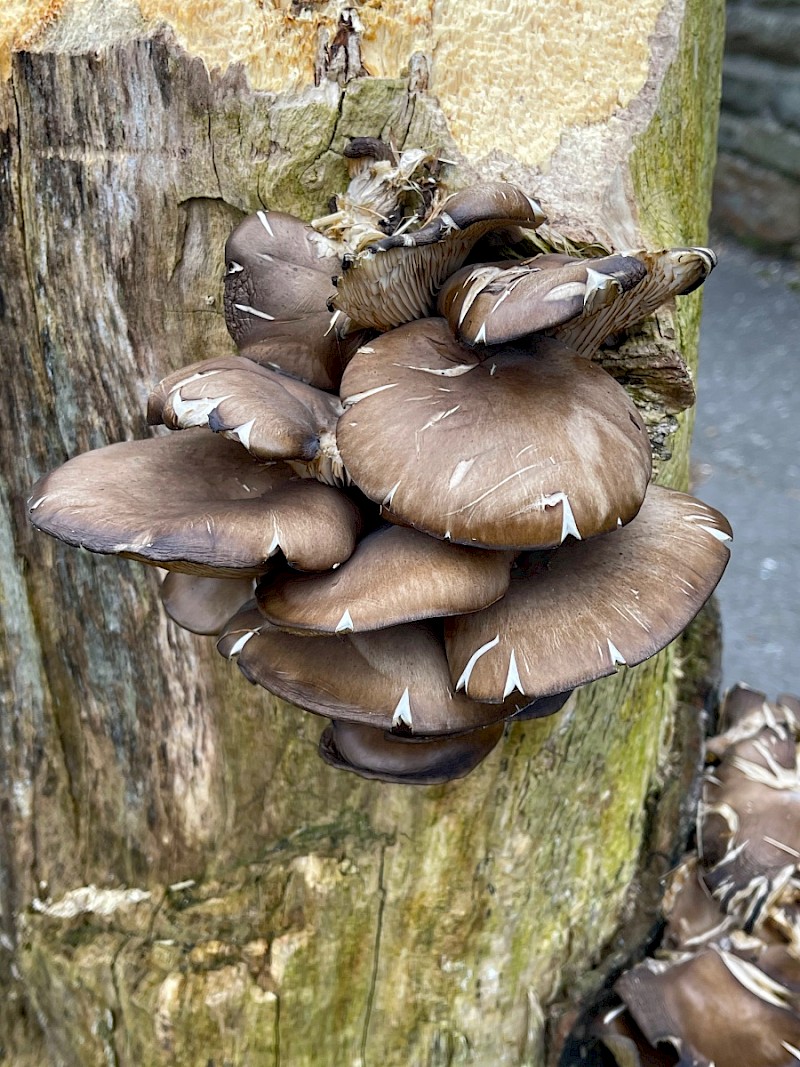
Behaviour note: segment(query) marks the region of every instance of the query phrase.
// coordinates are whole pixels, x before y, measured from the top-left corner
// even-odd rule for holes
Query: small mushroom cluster
[[[240,223],[226,244],[225,315],[240,355],[211,358],[171,374],[154,387],[148,404],[148,422],[177,431],[80,455],[37,483],[29,505],[34,526],[69,543],[167,568],[161,595],[172,619],[196,633],[221,634],[218,647],[252,681],[303,708],[331,719],[319,749],[326,762],[387,781],[430,784],[465,775],[498,743],[506,719],[552,714],[576,687],[652,656],[682,631],[711,593],[727,564],[730,528],[722,515],[691,497],[652,484],[652,449],[642,417],[623,386],[599,364],[616,338],[666,301],[700,286],[715,262],[708,249],[639,250],[589,257],[552,251],[531,256],[531,236],[545,221],[540,205],[511,183],[491,182],[440,198],[434,161],[422,152],[398,153],[378,140],[358,139],[349,148],[352,181],[330,215],[311,224],[277,211],[260,210]]]
[[[772,704],[761,693],[739,685],[728,694],[721,713],[723,732],[708,743],[709,767],[704,776],[697,825],[697,850],[686,856],[670,878],[664,902],[666,924],[659,951],[621,976],[614,987],[618,1002],[607,1004],[592,1026],[595,1034],[622,1067],[664,1067],[675,1064],[692,1067],[796,1067],[800,1060],[800,770],[797,747],[800,736],[800,699],[783,694]]]

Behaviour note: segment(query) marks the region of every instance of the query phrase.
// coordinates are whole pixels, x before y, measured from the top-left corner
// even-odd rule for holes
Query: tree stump
[[[582,690],[557,717],[510,726],[498,748],[469,779],[438,787],[385,786],[332,770],[316,758],[320,721],[254,689],[204,640],[177,629],[162,613],[154,570],[61,547],[26,525],[24,499],[37,477],[83,449],[144,435],[147,388],[174,368],[232,350],[220,308],[224,239],[242,215],[266,205],[311,219],[347,181],[342,151],[349,136],[390,136],[400,147],[425,146],[454,162],[457,183],[497,177],[514,181],[541,200],[553,225],[578,241],[628,246],[703,243],[714,152],[722,17],[722,0],[645,0],[632,10],[602,3],[412,2],[276,4],[158,0],[28,3],[0,16],[3,277],[0,484],[0,921],[0,1063],[117,1065],[541,1065],[558,1053],[547,1019],[598,985],[644,934],[656,888],[680,833],[680,797],[693,775],[699,735],[695,714],[677,700],[680,647]],[[646,343],[695,358],[700,302],[696,294],[657,316]],[[690,419],[658,411],[666,429],[659,479],[685,488]]]

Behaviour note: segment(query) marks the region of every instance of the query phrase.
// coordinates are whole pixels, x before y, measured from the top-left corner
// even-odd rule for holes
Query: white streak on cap
[[[399,480],[389,491],[384,498],[381,505],[386,508],[391,508],[394,497],[401,483]]]
[[[510,656],[509,664],[506,681],[503,694],[503,699],[506,699],[515,688],[524,696],[525,692],[519,674],[516,662],[515,651],[512,649]]]
[[[463,459],[459,461],[454,469],[450,479],[448,488],[451,490],[455,489],[463,480],[476,461],[475,457],[467,460]]]
[[[179,424],[184,428],[188,428],[207,425],[208,418],[212,411],[224,401],[230,398],[231,394],[215,397],[199,398],[191,400],[183,400],[179,389],[172,394],[171,400],[173,412]]]
[[[257,631],[248,631],[241,635],[231,647],[228,653],[228,659],[232,659],[240,653],[250,639],[255,635]]]
[[[246,423],[227,431],[226,436],[238,440],[249,452],[250,448],[250,439],[252,430],[256,420],[254,418]]]
[[[266,554],[270,556],[274,555],[280,548],[280,531],[276,528]]]
[[[397,383],[392,383],[380,386],[358,393],[357,393],[343,399],[343,406],[347,408],[369,397],[377,394],[388,389],[394,388]]]
[[[392,727],[395,728],[402,724],[410,729],[413,727],[408,688],[407,686],[395,709],[392,720]]]
[[[566,282],[556,286],[545,295],[541,300],[545,303],[551,303],[569,299],[583,295],[585,288],[584,282]]]
[[[238,303],[233,306],[239,310],[248,314],[270,321],[274,321],[274,317],[265,312],[251,306],[239,304]]]
[[[468,691],[468,685],[471,674],[478,660],[486,653],[499,644],[500,638],[499,633],[494,639],[484,644],[473,653],[469,659],[456,685],[456,692],[463,688],[466,694]]]
[[[456,377],[465,374],[479,366],[479,362],[474,364],[461,364],[442,369],[406,365],[406,369],[447,377]]]
[[[257,216],[270,237],[274,237],[274,232],[272,229],[265,211],[259,209]]]
[[[571,506],[566,493],[560,492],[542,498],[542,502],[544,506],[554,506],[560,502],[562,506],[562,519],[561,542],[565,540],[568,535],[573,535],[577,540],[581,540],[581,535],[578,529]]]
[[[334,629],[336,634],[352,632],[354,627],[351,615],[347,608]]]
[[[613,665],[626,665],[626,660],[614,643],[613,643],[610,638],[607,639],[608,651],[611,656]]]
[[[789,991],[786,987],[772,979],[756,966],[725,951],[719,951],[721,960],[737,981],[754,995],[766,1002],[784,1009],[788,1008]]]

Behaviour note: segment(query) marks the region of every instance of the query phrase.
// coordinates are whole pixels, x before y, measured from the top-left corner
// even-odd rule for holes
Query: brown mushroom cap
[[[404,738],[366,725],[332,720],[323,732],[319,745],[319,754],[325,762],[334,767],[351,771],[365,778],[398,784],[429,785],[440,784],[466,776],[494,749],[503,734],[504,724],[500,722],[462,735],[432,739]]]
[[[698,822],[698,836],[706,883],[726,910],[736,915],[746,930],[751,928],[794,873],[800,854],[800,779],[794,735],[783,723],[760,728],[754,736],[731,744],[719,764],[705,776]]]
[[[427,618],[475,611],[498,600],[507,590],[513,554],[451,545],[409,528],[387,526],[361,540],[350,559],[338,569],[323,575],[305,576],[288,573],[268,578],[259,588],[257,596],[260,609],[267,620],[282,629],[310,634],[363,632]]]
[[[691,951],[709,942],[718,940],[732,927],[733,919],[725,914],[704,881],[696,854],[687,855],[671,874],[665,891],[662,908],[666,922],[661,948],[671,951]]]
[[[536,337],[524,347],[504,347],[482,362],[476,353],[455,341],[443,319],[426,319],[392,330],[361,348],[348,367],[340,387],[345,410],[337,426],[338,445],[348,473],[363,492],[403,521],[439,538],[494,548],[545,547],[560,544],[568,534],[585,538],[609,531],[633,518],[641,504],[651,472],[651,448],[641,418],[622,387],[603,371],[550,338]]]
[[[613,988],[625,1002],[641,1030],[652,1045],[667,1041],[680,1052],[680,1063],[692,1067],[796,1067],[800,1033],[800,1018],[796,1001],[785,988],[754,966],[728,952],[710,947],[689,959],[672,962],[646,960],[621,976]]]
[[[160,588],[161,600],[168,615],[178,625],[194,633],[204,635],[215,635],[220,633],[228,621],[253,596],[253,581],[249,578],[217,578],[171,571],[165,577]]]
[[[299,219],[281,212],[262,210],[244,220],[229,237],[225,247],[226,269],[224,299],[226,322],[232,337],[243,354],[255,362],[275,367],[323,389],[336,389],[349,349],[336,328],[342,324],[342,315],[331,315],[326,305],[335,293],[331,278],[341,270],[340,258],[332,242]]]
[[[287,464],[260,464],[238,444],[198,429],[177,434],[113,445],[77,456],[35,484],[29,504],[32,525],[68,543],[100,553],[111,553],[181,571],[218,577],[257,576],[265,571],[265,562],[280,549],[292,565],[304,570],[326,570],[350,557],[361,524],[357,506],[341,491],[315,481],[298,478]]]
[[[553,334],[576,351],[585,355],[593,355],[611,334],[625,330],[637,324],[674,296],[688,294],[701,285],[716,264],[716,256],[710,249],[689,247],[655,251],[637,251],[624,253],[626,257],[636,257],[647,269],[646,277],[638,284],[625,292],[611,304],[593,309],[554,329]]]
[[[407,735],[430,736],[462,733],[499,721],[514,712],[516,705],[480,704],[452,691],[441,639],[431,625],[416,623],[347,636],[306,637],[287,633],[269,625],[255,607],[243,611],[230,621],[216,647],[227,657],[238,656],[238,665],[247,678],[285,700],[327,718],[358,723]]]
[[[593,1021],[589,1030],[593,1037],[600,1040],[614,1057],[614,1062],[621,1067],[676,1067],[676,1053],[672,1049],[665,1047],[657,1049],[649,1044],[624,1004],[617,1003],[600,1014]],[[587,1059],[587,1067],[592,1061]]]
[[[707,600],[722,575],[729,556],[730,527],[722,515],[688,495],[651,485],[638,516],[626,527],[587,542],[570,541],[553,552],[533,557],[527,576],[513,577],[507,595],[485,610],[446,621],[445,641],[454,684],[477,700],[502,700],[515,690],[525,694],[548,695],[614,672],[618,664],[634,665],[653,655],[681,632]]]
[[[706,741],[706,753],[722,759],[730,747],[740,741],[754,738],[763,727],[781,725],[793,732],[798,722],[789,710],[767,702],[766,694],[742,684],[737,684],[726,693],[719,712],[718,733]]]
[[[355,324],[385,330],[434,313],[436,293],[444,281],[461,266],[474,245],[484,234],[511,224],[534,227],[545,221],[541,207],[514,185],[502,182],[489,182],[457,192],[443,202],[435,216],[418,231],[392,235],[369,245],[355,256],[345,257],[332,306],[344,312]]]
[[[540,256],[515,263],[479,264],[463,268],[448,280],[439,294],[438,307],[456,337],[467,344],[493,345],[512,341],[532,333],[552,328],[583,313],[590,313],[609,305],[645,278],[646,267],[637,258],[615,255],[589,260],[557,256]]]
[[[246,358],[234,356],[208,360],[182,369],[163,379],[151,393],[148,404],[148,421],[152,424],[162,423],[173,430],[204,426],[242,444],[256,458],[266,461],[281,459],[308,462],[321,459],[326,450],[335,456],[335,426],[342,407],[337,397],[284,374],[262,367]]]

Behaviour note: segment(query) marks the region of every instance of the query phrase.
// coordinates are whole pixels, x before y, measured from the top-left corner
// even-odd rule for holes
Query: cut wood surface
[[[234,352],[222,315],[223,244],[243,214],[266,205],[311,219],[347,181],[343,150],[349,136],[393,136],[398,145],[431,147],[453,163],[453,187],[483,178],[512,180],[541,200],[553,225],[576,241],[632,247],[703,243],[715,139],[722,0],[648,0],[631,8],[601,2],[364,3],[342,16],[342,4],[186,3],[146,0],[8,3],[0,19],[0,225],[3,246],[0,405],[0,986],[0,1064],[131,1065],[542,1065],[557,1052],[558,1019],[643,937],[657,884],[680,835],[679,796],[692,775],[698,740],[696,715],[677,700],[679,645],[638,667],[585,688],[553,719],[515,724],[481,767],[464,781],[424,789],[377,784],[324,766],[315,753],[322,722],[249,686],[208,640],[175,628],[160,608],[153,569],[60,546],[25,524],[25,499],[36,478],[82,450],[144,435],[147,391],[165,374],[192,362]],[[645,343],[695,358],[700,298],[694,294],[652,320]],[[649,420],[664,426],[660,481],[686,487],[690,420],[661,408]]]

